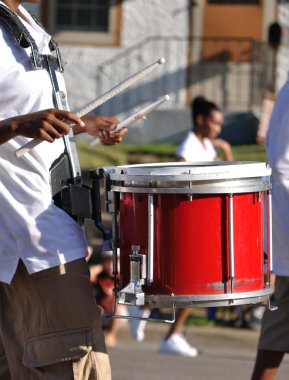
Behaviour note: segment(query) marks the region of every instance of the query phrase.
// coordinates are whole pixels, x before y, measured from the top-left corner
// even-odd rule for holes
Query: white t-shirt
[[[268,161],[272,169],[272,223],[273,245],[273,270],[275,274],[283,276],[289,276],[289,83],[288,80],[281,90],[277,98],[272,114],[266,139],[266,144]]]
[[[183,157],[186,161],[190,162],[203,161],[214,161],[217,155],[214,146],[208,138],[204,138],[203,143],[198,139],[196,135],[193,131],[189,131],[184,141],[180,145],[176,153],[176,157]]]
[[[82,228],[62,210],[55,206],[51,199],[50,180],[49,169],[52,163],[65,150],[62,138],[51,144],[43,142],[27,154],[18,159],[14,154],[15,150],[31,140],[20,136],[0,145],[0,281],[10,283],[16,270],[20,257],[30,273],[38,271],[83,257],[87,254],[87,243]],[[0,120],[37,111],[54,107],[52,97],[52,88],[48,72],[44,70],[32,70],[30,58],[30,48],[24,49],[18,46],[14,38],[2,23],[0,23],[0,49],[1,53],[0,66]],[[20,9],[29,22],[23,22],[37,43],[40,53],[44,54],[49,53],[48,43],[50,38],[34,21],[21,5]],[[62,76],[58,74],[59,83],[62,90],[66,91]]]

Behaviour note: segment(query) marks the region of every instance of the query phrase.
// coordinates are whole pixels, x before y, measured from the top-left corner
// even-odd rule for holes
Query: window
[[[50,33],[54,35],[58,42],[72,44],[119,45],[120,25],[120,6],[121,0],[53,0],[51,1],[47,0],[43,2],[43,9],[44,21],[47,26]]]

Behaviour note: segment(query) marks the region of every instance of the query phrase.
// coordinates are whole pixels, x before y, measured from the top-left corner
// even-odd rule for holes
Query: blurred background
[[[190,102],[195,96],[202,95],[218,104],[226,115],[221,137],[235,146],[255,144],[264,140],[271,108],[276,94],[286,79],[289,60],[289,3],[285,0],[145,0],[43,0],[39,5],[26,5],[32,13],[36,15],[59,44],[66,65],[65,76],[69,92],[70,108],[75,111],[142,68],[164,56],[166,62],[133,87],[102,105],[95,111],[99,114],[116,115],[121,120],[164,94],[170,94],[170,101],[165,103],[145,120],[132,127],[125,141],[133,147],[145,145],[159,144],[167,144],[166,156],[171,154],[190,128]],[[91,151],[83,152],[84,148],[81,141],[82,166],[99,165],[89,158]],[[96,147],[100,156],[108,150]],[[109,163],[105,157],[99,163]],[[144,155],[144,149],[136,149]],[[113,150],[113,158],[117,151]],[[119,159],[123,164],[123,156]]]

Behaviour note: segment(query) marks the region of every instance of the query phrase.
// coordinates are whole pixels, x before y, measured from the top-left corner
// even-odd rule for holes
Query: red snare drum
[[[125,303],[138,304],[137,298],[126,293],[143,292],[145,301],[155,307],[175,305],[177,307],[202,306],[225,306],[239,304],[249,304],[267,300],[272,292],[270,282],[265,282],[265,274],[271,271],[270,212],[270,169],[265,163],[247,162],[217,163],[177,163],[127,166],[113,168],[110,172],[110,193],[113,194],[115,206],[118,216],[115,222],[114,235],[115,244],[120,247],[120,288],[118,295]],[[268,270],[264,270],[264,243],[268,246],[267,252],[269,261]]]

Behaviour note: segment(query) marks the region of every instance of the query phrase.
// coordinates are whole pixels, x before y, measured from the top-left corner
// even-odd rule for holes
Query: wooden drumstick
[[[136,73],[124,81],[115,86],[86,105],[77,112],[76,111],[76,116],[81,117],[85,115],[98,107],[127,88],[135,83],[161,64],[165,63],[165,58],[162,57],[158,60],[145,68]],[[39,139],[33,139],[26,144],[15,151],[14,153],[18,158],[28,152],[36,146],[45,140]],[[74,124],[71,124],[69,126],[73,128]]]
[[[150,104],[126,119],[119,123],[114,131],[110,133],[113,134],[121,130],[122,129],[127,127],[137,121],[146,118],[146,116],[158,107],[163,103],[169,100],[169,95],[165,95],[165,96],[158,100]],[[90,142],[91,146],[95,146],[101,143],[100,138],[96,138]]]

